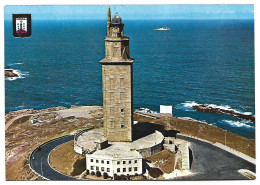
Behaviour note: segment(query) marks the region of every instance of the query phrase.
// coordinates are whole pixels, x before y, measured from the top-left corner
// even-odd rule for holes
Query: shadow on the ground
[[[165,130],[165,127],[162,125],[146,122],[138,122],[138,123],[133,125],[133,140],[137,140],[141,138],[151,134],[155,132],[156,130],[160,132],[165,136],[163,137],[174,137],[176,138],[177,133],[181,133],[179,131],[175,130]]]

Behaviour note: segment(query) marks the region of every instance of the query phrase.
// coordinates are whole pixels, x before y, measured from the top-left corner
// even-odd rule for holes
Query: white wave
[[[176,107],[174,108],[179,109],[186,111],[197,111],[195,110],[191,107],[198,105],[202,105],[200,104],[199,104],[194,101],[186,101],[186,102],[176,105]]]
[[[251,123],[248,121],[240,121],[226,120],[222,120],[222,122],[226,123],[233,127],[242,127],[251,128],[255,128],[252,126],[245,123]]]
[[[28,76],[29,76],[29,72],[23,72],[19,70],[15,69],[5,69],[8,70],[13,70],[11,71],[19,76],[15,77],[5,77],[6,80],[12,81],[16,80],[20,78],[24,78]]]
[[[8,66],[19,65],[23,65],[23,63],[22,62],[18,62],[16,63],[6,65]]]
[[[244,112],[239,110],[233,109],[228,105],[224,105],[208,104],[204,104],[206,105],[213,108],[217,108],[223,110],[234,111],[236,113],[247,115],[252,115],[252,112]],[[185,102],[180,104],[175,107],[178,109],[182,109],[186,111],[197,111],[191,107],[201,105],[203,104],[200,104],[194,101],[187,101]]]

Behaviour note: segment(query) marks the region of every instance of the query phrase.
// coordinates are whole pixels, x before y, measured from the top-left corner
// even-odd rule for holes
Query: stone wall
[[[123,141],[132,141],[132,130],[133,120],[132,113],[133,115],[132,104],[132,65],[102,65],[103,94],[103,102],[104,122],[105,134],[106,138],[110,141],[122,142]]]

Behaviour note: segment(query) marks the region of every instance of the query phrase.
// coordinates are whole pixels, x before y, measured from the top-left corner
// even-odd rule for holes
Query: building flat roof
[[[108,147],[104,149],[95,151],[93,154],[88,154],[85,156],[91,156],[92,158],[121,159],[135,159],[142,158],[141,154],[137,151],[135,150],[147,149],[145,148],[150,148],[162,142],[164,138],[164,137],[161,132],[156,131],[156,132],[141,138],[132,142],[111,142],[109,147]],[[104,129],[97,129],[86,132],[80,136],[79,135],[78,141],[85,149],[89,149],[91,152],[95,145],[95,140],[99,139],[100,137],[104,137]]]

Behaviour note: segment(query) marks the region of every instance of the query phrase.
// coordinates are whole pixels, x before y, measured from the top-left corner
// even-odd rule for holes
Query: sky
[[[112,17],[117,11],[121,17],[126,20],[143,19],[254,19],[254,5],[231,5],[224,4],[220,5],[110,5],[111,9]],[[5,20],[12,20],[12,13],[31,13],[34,20],[50,20],[73,19],[101,19],[106,20],[107,11],[108,5],[67,5],[63,6],[51,5],[35,5],[22,6],[6,5],[4,12]]]

